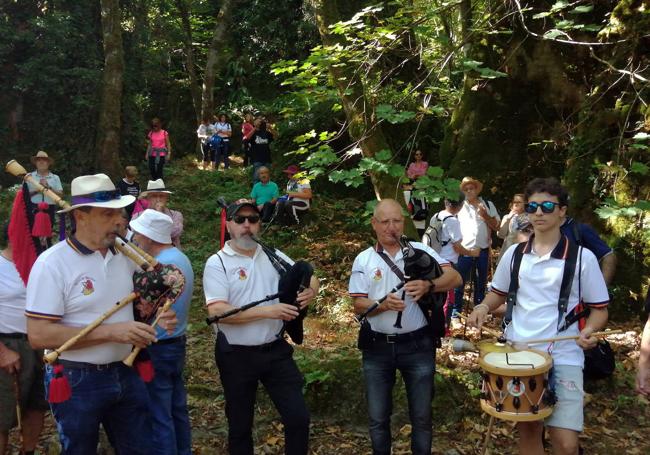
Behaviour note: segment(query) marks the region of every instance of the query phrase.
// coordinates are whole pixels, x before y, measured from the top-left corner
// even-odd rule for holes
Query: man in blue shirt
[[[566,217],[560,228],[561,233],[577,244],[588,249],[595,255],[599,262],[600,268],[607,285],[612,283],[615,273],[617,260],[614,252],[600,237],[592,227],[586,224],[577,222],[570,217]]]
[[[181,270],[185,279],[185,287],[179,298],[172,305],[178,321],[175,331],[171,335],[158,327],[156,335],[158,342],[147,348],[153,363],[155,375],[153,380],[147,384],[150,400],[150,408],[152,416],[153,434],[152,454],[167,455],[191,455],[191,438],[190,425],[187,407],[187,396],[182,376],[185,362],[186,338],[185,334],[187,326],[189,308],[192,296],[194,275],[189,259],[182,252],[172,245],[171,234],[173,223],[170,217],[158,211],[147,209],[136,219],[130,222],[130,226],[134,233],[133,239],[148,253],[155,257],[161,264],[173,264]]]

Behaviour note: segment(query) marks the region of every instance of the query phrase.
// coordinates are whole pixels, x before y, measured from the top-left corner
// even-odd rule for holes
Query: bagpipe
[[[70,349],[80,340],[98,327],[114,314],[129,304],[133,304],[134,320],[147,323],[155,327],[160,318],[155,315],[166,312],[183,291],[185,281],[182,272],[174,265],[162,264],[135,244],[118,233],[115,248],[135,263],[141,269],[133,275],[134,291],[119,301],[107,311],[82,329],[79,333],[68,340],[59,347],[45,354],[43,360],[46,364],[54,364],[63,352]],[[71,207],[66,201],[31,177],[17,161],[13,160],[6,165],[6,171],[32,185],[39,191],[50,198],[63,209]],[[70,395],[70,388],[63,373],[63,365],[57,364],[54,369],[55,377],[51,382],[49,399],[52,403],[66,401]],[[153,367],[145,361],[136,363],[136,368],[144,380],[152,380]],[[26,254],[28,260],[19,270],[25,282],[37,255]],[[135,358],[141,350],[135,346],[133,351],[123,362],[131,367]],[[12,212],[12,224],[16,221]],[[13,244],[15,238],[10,234]]]
[[[254,236],[250,236],[262,249],[279,275],[278,292],[267,296],[261,299],[233,309],[221,314],[206,318],[206,323],[210,325],[220,320],[254,307],[264,302],[277,299],[282,303],[296,306],[299,310],[298,316],[294,320],[284,322],[282,330],[277,334],[280,338],[285,331],[295,344],[302,344],[304,337],[303,321],[307,313],[307,307],[301,309],[297,301],[297,295],[309,286],[314,271],[312,265],[305,261],[298,261],[291,265],[271,248]]]
[[[424,250],[414,248],[410,241],[406,236],[403,235],[395,239],[399,244],[402,252],[404,263],[404,267],[403,278],[400,276],[401,282],[390,291],[387,295],[376,301],[361,314],[357,316],[357,321],[361,323],[373,311],[386,300],[389,294],[396,292],[404,287],[408,281],[417,280],[432,280],[441,276],[444,272],[436,259]],[[445,298],[445,293],[438,293],[434,292],[420,298],[418,304],[429,321],[429,313],[432,308],[442,308]],[[396,328],[401,328],[402,311],[399,311],[394,326]],[[391,270],[397,270],[391,262]],[[386,256],[386,260],[390,261]],[[444,325],[444,317],[442,322]]]

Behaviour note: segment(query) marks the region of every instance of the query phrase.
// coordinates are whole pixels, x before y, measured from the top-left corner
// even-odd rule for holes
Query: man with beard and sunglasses
[[[497,267],[490,291],[482,303],[476,306],[468,319],[468,324],[480,328],[485,321],[488,313],[503,305],[510,290],[511,277],[518,252],[520,259],[515,301],[507,311],[505,335],[508,339],[518,342],[552,338],[559,334],[578,335],[578,339],[530,345],[531,349],[549,352],[554,360],[549,381],[557,399],[553,412],[545,421],[519,422],[517,426],[519,433],[519,453],[527,455],[544,454],[541,434],[544,426],[548,427],[554,454],[576,455],[579,449],[578,438],[583,429],[583,406],[584,402],[583,379],[584,351],[597,345],[597,339],[591,335],[604,327],[608,319],[608,292],[595,255],[588,249],[572,245],[570,240],[560,229],[567,210],[568,193],[555,178],[537,178],[528,184],[525,193],[527,200],[525,208],[535,232],[526,243],[511,246],[504,254]],[[566,306],[559,304],[565,265],[575,261],[575,269]],[[576,322],[572,323],[568,318],[581,301],[591,309],[584,328],[580,330]]]
[[[32,349],[56,349],[135,290],[132,279],[136,267],[134,263],[114,248],[117,235],[125,229],[124,208],[136,200],[132,195],[122,196],[105,173],[74,178],[71,185],[71,206],[59,212],[71,212],[76,224],[76,233],[41,254],[33,265],[27,286],[26,299],[27,333]],[[148,393],[145,384],[136,371],[121,361],[130,354],[133,345],[144,348],[156,340],[156,330],[145,323],[134,321],[132,305],[128,305],[112,315],[68,350],[62,352],[56,365],[45,365],[45,388],[57,426],[63,454],[89,454],[97,452],[99,425],[103,426],[116,453],[149,454],[152,440]],[[50,395],[48,386],[61,375],[66,378],[71,389],[71,397],[59,402]],[[168,311],[158,325],[164,329],[173,331],[176,322],[173,311]]]
[[[221,320],[213,326],[216,334],[215,357],[224,391],[229,429],[228,439],[229,453],[235,455],[252,455],[254,451],[252,433],[255,400],[258,382],[264,386],[281,416],[285,434],[285,453],[291,455],[308,454],[309,423],[310,418],[302,392],[303,378],[292,357],[293,349],[282,336],[284,323],[298,317],[299,311],[295,306],[283,303],[276,298]],[[279,275],[264,250],[251,238],[260,232],[260,214],[256,204],[241,199],[227,207],[227,228],[231,238],[222,249],[208,259],[203,276],[203,284],[209,316],[215,316],[264,298],[278,292]],[[313,276],[310,285],[298,294],[297,301],[302,309],[315,298],[318,290],[318,282]],[[276,254],[289,263],[294,262],[277,249]]]

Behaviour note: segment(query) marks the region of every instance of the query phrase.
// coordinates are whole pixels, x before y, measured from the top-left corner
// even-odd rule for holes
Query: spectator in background
[[[300,172],[300,168],[296,165],[289,165],[283,172],[287,174],[288,179],[286,191],[286,195],[278,201],[278,213],[286,216],[280,216],[280,220],[285,220],[285,224],[300,223],[299,213],[305,213],[309,210],[311,200],[313,195],[309,179],[305,178],[295,178]]]
[[[267,222],[271,219],[277,201],[279,196],[279,189],[276,183],[270,181],[270,171],[267,167],[263,166],[258,169],[259,182],[255,183],[250,194],[253,203],[257,206],[258,210],[261,214],[261,218],[263,222]]]
[[[155,181],[148,181],[147,190],[142,192],[139,200],[142,204],[137,204],[139,208],[133,211],[132,221],[138,218],[147,208],[156,210],[169,216],[173,222],[173,226],[171,234],[172,243],[175,248],[181,249],[181,245],[180,238],[183,232],[184,226],[184,219],[182,213],[178,211],[169,209],[167,205],[169,201],[169,196],[173,193],[166,188],[162,178]]]
[[[29,174],[43,186],[50,189],[62,198],[63,195],[63,188],[59,176],[52,173],[49,169],[54,161],[45,151],[39,151],[36,155],[31,157],[31,162],[37,169]],[[53,227],[57,206],[52,199],[37,191],[29,182],[27,183],[32,203],[36,205],[41,202],[46,202],[48,205],[48,214]]]
[[[407,175],[409,179],[413,182],[418,178],[426,174],[428,167],[428,163],[423,160],[423,152],[418,149],[414,155],[414,160],[409,166],[407,170]]]
[[[145,159],[148,163],[151,176],[151,180],[163,179],[163,170],[165,162],[171,161],[171,146],[168,132],[162,128],[160,119],[156,117],[151,120],[151,129],[147,136],[148,144]]]
[[[406,203],[410,214],[412,218],[417,231],[420,237],[423,235],[427,227],[427,222],[429,215],[428,204],[424,199],[416,198],[412,196],[415,181],[420,177],[426,174],[428,167],[428,163],[423,160],[423,152],[419,149],[415,151],[414,160],[407,168],[407,176],[410,182],[404,186],[404,194]]]
[[[247,166],[251,164],[250,155],[250,139],[253,134],[255,130],[255,126],[253,124],[253,116],[250,112],[246,112],[244,116],[244,121],[241,128],[242,136],[242,146],[243,162],[243,166]]]
[[[504,240],[503,244],[501,248],[497,262],[498,263],[505,252],[511,245],[527,241],[529,236],[532,232],[532,227],[528,218],[528,215],[524,212],[525,198],[524,194],[519,193],[514,195],[510,206],[510,210],[509,214],[505,215],[501,221],[500,227],[497,232],[497,236]]]
[[[227,118],[225,114],[220,114],[217,121],[214,125],[215,134],[219,136],[221,140],[216,148],[215,155],[215,169],[219,170],[220,162],[222,159],[224,163],[224,170],[229,168],[230,138],[232,134],[232,129],[230,123],[228,123]]]
[[[202,169],[206,170],[210,169],[211,158],[211,154],[209,142],[210,137],[215,133],[214,126],[210,122],[209,116],[204,116],[200,125],[197,130],[197,135],[201,142],[202,162]]]
[[[251,158],[253,165],[253,182],[257,183],[259,180],[257,173],[258,169],[264,166],[265,167],[270,168],[271,164],[271,154],[270,145],[274,138],[273,132],[267,129],[267,122],[261,118],[257,118],[254,123],[255,129],[250,138]]]
[[[121,180],[117,182],[116,186],[121,195],[130,195],[137,199],[140,194],[140,186],[138,181],[136,180],[138,176],[138,169],[134,166],[125,166],[125,176]],[[125,207],[129,220],[130,220],[134,210],[135,202]]]

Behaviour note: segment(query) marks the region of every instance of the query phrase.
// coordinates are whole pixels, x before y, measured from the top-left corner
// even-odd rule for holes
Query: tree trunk
[[[202,90],[202,116],[211,115],[214,111],[214,96],[213,91],[216,72],[221,66],[224,54],[224,49],[232,11],[234,0],[223,0],[221,7],[216,20],[212,40],[208,49],[207,59]]]
[[[175,4],[179,12],[182,24],[183,34],[183,40],[185,51],[186,65],[190,88],[197,125],[201,122],[202,116],[202,98],[197,76],[196,71],[194,53],[192,45],[193,40],[190,19],[190,12],[186,0],[175,0]]]
[[[108,174],[112,177],[118,177],[121,173],[121,167],[119,157],[121,129],[121,115],[124,63],[121,30],[121,14],[119,6],[119,0],[101,0],[101,15],[103,42],[105,61],[103,76],[101,109],[100,111],[97,140],[97,162],[99,170]]]

